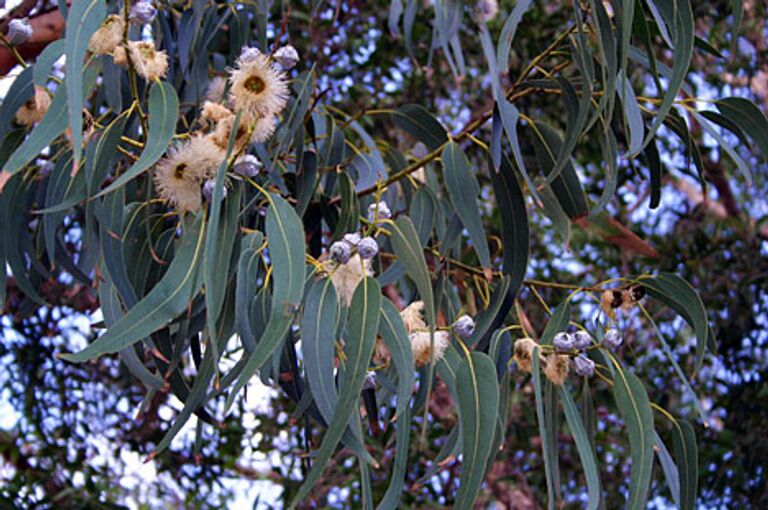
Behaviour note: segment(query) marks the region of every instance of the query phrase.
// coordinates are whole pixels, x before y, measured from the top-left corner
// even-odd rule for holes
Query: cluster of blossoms
[[[234,151],[238,153],[244,151],[248,144],[265,142],[273,135],[280,115],[286,105],[289,94],[285,69],[288,61],[295,63],[297,59],[276,58],[288,48],[290,56],[297,53],[293,47],[283,47],[272,57],[262,54],[257,48],[245,47],[237,59],[235,68],[230,71],[228,83],[221,77],[214,78],[208,88],[207,99],[202,107],[200,116],[205,134],[191,136],[188,140],[173,148],[157,166],[154,178],[160,196],[172,204],[179,212],[196,211],[202,206],[202,198],[210,200],[215,186],[214,179],[219,166],[225,157],[230,136],[235,126],[238,111],[242,113],[235,135]],[[234,174],[248,178],[255,177],[264,166],[255,155],[245,154],[237,159],[233,167]]]
[[[409,336],[415,366],[420,367],[429,364],[432,359],[436,361],[442,358],[450,342],[450,335],[448,331],[442,330],[436,330],[432,336],[429,329],[423,318],[424,304],[422,301],[416,301],[405,307],[401,312],[401,316],[407,332]]]
[[[153,81],[165,76],[168,69],[168,57],[166,52],[156,50],[154,42],[150,41],[126,41],[127,31],[126,19],[120,15],[114,14],[108,16],[89,41],[89,50],[95,55],[112,55],[114,62],[118,65],[133,68],[137,74],[149,81]],[[135,24],[150,24],[156,15],[156,9],[148,2],[136,2],[130,12],[129,21]]]
[[[542,357],[545,376],[556,385],[562,385],[569,375],[571,362],[571,355],[573,355],[573,367],[576,374],[581,377],[590,377],[594,375],[595,363],[582,352],[592,346],[592,337],[588,332],[581,330],[574,333],[561,332],[556,334],[553,339],[554,352]],[[514,345],[514,359],[521,370],[531,373],[533,369],[533,356],[534,348],[540,347],[532,338],[523,338],[517,340]],[[602,344],[612,350],[621,346],[623,342],[622,334],[615,328],[610,328],[605,333],[602,340]]]
[[[273,135],[280,115],[288,100],[289,90],[285,71],[295,66],[299,59],[297,51],[291,46],[283,46],[270,57],[255,48],[245,47],[227,78],[215,77],[210,84],[200,114],[202,130],[191,134],[184,141],[172,147],[155,168],[154,181],[160,197],[169,203],[180,213],[200,210],[204,199],[210,200],[215,188],[214,179],[220,165],[225,159],[227,146],[239,112],[241,116],[235,135],[235,154],[243,153],[248,144],[265,142]],[[128,20],[119,15],[109,15],[88,43],[91,53],[112,56],[116,64],[132,68],[138,74],[150,82],[164,77],[168,69],[168,57],[165,51],[156,50],[154,41],[127,41],[127,21],[137,24],[147,24],[153,21],[157,12],[151,2],[141,1],[132,5]],[[237,159],[233,168],[234,174],[249,178],[257,176],[263,165],[254,155],[244,154]]]

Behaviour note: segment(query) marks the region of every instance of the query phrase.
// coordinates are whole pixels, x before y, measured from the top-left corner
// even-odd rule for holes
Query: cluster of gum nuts
[[[580,330],[574,333],[560,332],[555,335],[553,341],[553,345],[558,352],[565,353],[569,353],[575,350],[580,352],[573,358],[574,369],[578,376],[589,377],[593,376],[596,364],[583,353],[592,343],[592,337],[587,331]],[[622,345],[623,341],[621,333],[616,328],[609,328],[605,333],[602,340],[602,344],[611,349],[615,349]]]

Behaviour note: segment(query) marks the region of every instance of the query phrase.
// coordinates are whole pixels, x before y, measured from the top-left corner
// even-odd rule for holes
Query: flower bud
[[[342,241],[348,244],[353,247],[357,247],[361,240],[361,236],[357,233],[347,233],[342,237]]]
[[[157,13],[156,9],[149,1],[138,1],[131,8],[129,18],[131,22],[138,24],[148,24],[153,21]]]
[[[216,186],[216,182],[214,179],[206,180],[203,185],[202,192],[205,199],[210,202],[213,198],[214,193]],[[222,186],[222,199],[227,196],[227,188]]]
[[[347,243],[342,241],[338,241],[333,243],[330,248],[329,252],[331,259],[341,264],[346,264],[350,259],[352,254],[352,250],[351,246]]]
[[[260,160],[255,155],[247,154],[236,163],[233,168],[234,172],[245,177],[254,177],[259,173],[263,166]]]
[[[391,212],[385,200],[380,202],[369,205],[368,210],[368,218],[369,222],[374,223],[377,217],[379,220],[384,219],[391,219]]]
[[[289,70],[296,66],[300,59],[298,52],[291,44],[280,48],[274,53],[273,57],[274,61],[278,63],[283,70]]]
[[[379,249],[377,242],[371,237],[363,237],[360,241],[357,247],[358,252],[361,258],[365,260],[374,258],[378,253]]]
[[[10,43],[14,45],[21,45],[28,41],[33,34],[33,30],[27,19],[14,19],[9,22],[7,33],[7,37]]]
[[[249,47],[245,46],[242,50],[238,60],[242,64],[247,63],[257,59],[262,53],[258,48],[254,47]]]
[[[472,317],[468,315],[463,315],[457,319],[453,326],[456,333],[461,337],[465,339],[471,337],[475,330],[475,323]]]
[[[578,350],[585,350],[591,345],[592,341],[591,335],[587,332],[583,330],[580,330],[573,334],[573,347]]]
[[[623,342],[622,334],[615,328],[611,328],[606,331],[602,341],[604,345],[611,349],[615,349],[621,346]]]
[[[556,350],[563,352],[567,352],[573,350],[574,346],[574,338],[571,334],[564,332],[560,332],[555,335],[553,340],[553,344]]]
[[[594,375],[595,365],[593,361],[585,356],[580,355],[575,357],[573,361],[576,374],[582,377],[591,377]]]

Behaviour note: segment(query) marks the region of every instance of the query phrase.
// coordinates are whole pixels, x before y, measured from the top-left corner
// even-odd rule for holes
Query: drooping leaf
[[[477,201],[480,193],[479,185],[475,176],[470,168],[469,161],[461,148],[455,142],[451,141],[446,146],[441,155],[444,171],[445,182],[455,210],[468,232],[474,248],[483,267],[487,269],[491,267],[490,255],[485,230],[483,226]]]
[[[149,95],[148,108],[149,125],[146,144],[139,159],[127,170],[97,196],[102,196],[113,191],[117,188],[122,186],[142,173],[159,160],[165,152],[175,133],[177,120],[179,113],[179,101],[176,91],[172,85],[166,82],[160,82],[152,85]]]
[[[339,317],[339,307],[337,295],[331,280],[323,277],[312,284],[306,295],[301,325],[302,337],[302,352],[306,376],[316,404],[327,424],[332,421],[337,399],[337,392],[334,381],[334,359],[336,334]]]
[[[588,435],[580,414],[572,397],[566,388],[562,386],[560,388],[560,395],[567,422],[570,429],[579,454],[587,483],[589,501],[588,504],[588,510],[598,510],[601,500],[601,487],[596,458]]]
[[[83,133],[83,92],[84,88],[83,69],[83,63],[91,36],[100,26],[107,14],[106,4],[104,0],[85,0],[74,2],[69,11],[65,32],[65,38],[66,72],[65,76],[69,125],[71,132],[74,163],[77,168],[81,157]]]
[[[552,443],[552,438],[556,436],[546,429],[546,425],[543,389],[543,383],[541,379],[540,363],[539,358],[539,348],[535,347],[533,353],[533,365],[532,378],[534,386],[536,411],[542,447],[542,457],[544,461],[546,482],[547,486],[547,509],[554,510],[556,503],[555,472],[557,468],[552,465],[557,445]]]
[[[646,134],[644,146],[652,140],[671,109],[686,77],[693,53],[694,39],[694,23],[690,0],[680,0],[674,3],[674,8],[671,2],[656,2],[649,0],[648,5],[656,4],[660,9],[668,27],[672,28],[673,50],[673,67],[667,90],[664,94],[661,104],[656,112],[656,116]]]
[[[294,508],[311,490],[322,474],[330,457],[334,451],[349,423],[350,418],[358,407],[358,403],[377,335],[381,308],[381,290],[374,278],[364,278],[355,291],[348,316],[347,331],[347,341],[345,345],[346,362],[344,383],[341,389],[333,418],[324,436],[320,447],[315,456],[312,468],[305,478],[303,483],[291,501],[290,508]]]
[[[530,236],[526,203],[516,175],[510,161],[504,156],[499,173],[490,173],[501,220],[502,243],[504,248],[502,271],[512,277],[511,288],[516,293],[525,275],[528,264]]]
[[[497,59],[499,72],[506,73],[509,71],[509,57],[516,32],[519,25],[524,15],[528,10],[532,4],[532,0],[520,0],[515,6],[505,21],[499,37],[497,52]]]
[[[620,413],[626,424],[630,445],[630,454],[632,461],[629,490],[629,497],[626,508],[630,510],[642,510],[646,508],[653,473],[654,441],[654,432],[653,417],[647,392],[642,383],[635,375],[616,364],[614,379],[613,393]]]
[[[696,352],[696,359],[694,372],[699,372],[710,338],[713,334],[710,329],[705,308],[698,294],[690,284],[675,274],[669,273],[661,273],[658,275],[640,280],[650,296],[669,306],[679,314],[691,326],[697,339]]]
[[[115,324],[86,348],[76,353],[62,355],[61,358],[73,362],[82,362],[102,355],[119,351],[141,340],[164,326],[187,309],[188,302],[196,293],[199,280],[196,275],[204,241],[204,230],[199,217],[187,223],[177,252],[163,277],[148,294],[133,307]]]
[[[698,450],[695,431],[692,425],[687,420],[680,420],[673,424],[673,452],[678,468],[680,484],[680,510],[693,510],[696,506],[696,502],[698,490]]]
[[[409,338],[401,317],[394,305],[389,299],[382,299],[381,306],[381,316],[379,324],[379,333],[390,354],[398,376],[397,388],[396,427],[396,446],[395,457],[389,485],[384,496],[378,506],[378,510],[394,510],[400,504],[407,467],[410,431],[410,414],[409,403],[414,384],[413,359]]]
[[[427,109],[420,105],[414,104],[407,104],[392,112],[392,118],[395,125],[401,129],[407,132],[426,145],[430,151],[436,150],[444,144],[447,140],[447,134],[443,127]]]
[[[499,387],[494,363],[486,354],[474,351],[462,362],[457,375],[457,384],[459,415],[462,437],[462,451],[463,457],[458,492],[453,506],[458,509],[472,508],[485,475],[485,471],[491,451],[498,413]]]
[[[751,101],[744,98],[734,97],[723,98],[714,103],[722,115],[744,130],[755,142],[759,148],[762,154],[764,159],[768,159],[768,120],[763,112]]]
[[[267,211],[266,228],[269,255],[272,265],[272,302],[269,319],[262,335],[254,351],[248,354],[248,359],[237,381],[231,388],[225,407],[229,408],[239,392],[247,383],[257,370],[270,358],[287,334],[303,296],[304,288],[305,266],[304,257],[306,246],[302,224],[293,207],[284,199],[273,193],[270,197],[270,206]]]
[[[416,286],[425,305],[425,312],[428,323],[433,329],[436,325],[435,314],[434,298],[430,275],[417,233],[410,218],[406,216],[399,216],[393,225],[393,234],[391,239],[393,250],[399,261],[405,268],[406,273]]]

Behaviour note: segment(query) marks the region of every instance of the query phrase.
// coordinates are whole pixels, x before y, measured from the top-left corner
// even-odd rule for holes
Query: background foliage
[[[12,415],[1,435],[5,503],[20,506],[109,507],[123,505],[217,507],[255,488],[263,505],[285,506],[302,493],[301,507],[358,507],[367,504],[467,508],[478,491],[476,505],[510,508],[597,504],[595,485],[606,508],[658,506],[765,506],[766,238],[765,165],[768,125],[755,103],[768,101],[764,5],[748,2],[611,2],[612,18],[601,3],[505,2],[486,26],[473,17],[474,5],[457,2],[159,2],[156,21],[126,35],[150,38],[170,56],[164,83],[150,83],[114,65],[111,56],[90,57],[86,43],[106,12],[122,13],[122,3],[92,1],[71,5],[64,43],[30,41],[18,54],[30,67],[18,68],[0,109],[3,171],[1,254],[9,270],[3,289],[3,398]],[[290,75],[291,96],[274,137],[247,149],[266,164],[252,185],[227,171],[227,196],[182,219],[157,197],[149,176],[172,138],[198,129],[199,108],[211,77],[226,74],[246,44],[268,53],[290,42],[302,58]],[[599,307],[600,290],[640,282],[650,297],[616,317],[626,343],[616,352],[593,350],[603,378],[571,378],[561,387],[509,364],[513,340],[529,334],[543,346],[571,321],[600,337],[607,322]],[[325,280],[303,279],[342,234],[359,225],[380,240],[374,273],[339,319],[346,357],[325,343],[317,365],[306,357],[308,315]],[[457,335],[442,361],[413,373],[397,310],[419,297],[427,303],[427,321],[445,329],[464,311],[475,317],[478,332],[463,345]],[[32,84],[44,84],[55,96],[46,117],[31,130],[14,123],[15,111],[32,95]],[[360,393],[377,331],[391,348],[391,367],[378,369],[377,385]],[[344,361],[337,403],[322,402],[311,381],[332,379],[334,358]],[[365,212],[374,198],[387,200],[397,220],[369,229]],[[63,6],[24,1],[12,15],[61,16]],[[76,365],[58,358],[90,345],[91,353],[123,352]],[[154,306],[162,285],[181,290],[168,308]],[[146,295],[138,320],[117,321]],[[403,489],[398,490],[397,458],[406,458]],[[704,301],[702,309],[681,282],[689,281]],[[668,451],[654,451],[652,423]],[[691,460],[690,432],[696,434],[698,462]],[[703,345],[717,343],[717,355],[700,356]],[[517,18],[522,19],[509,47],[504,42]],[[131,166],[135,179],[114,181]],[[250,399],[235,390],[248,383]],[[317,484],[303,487],[310,472]]]

